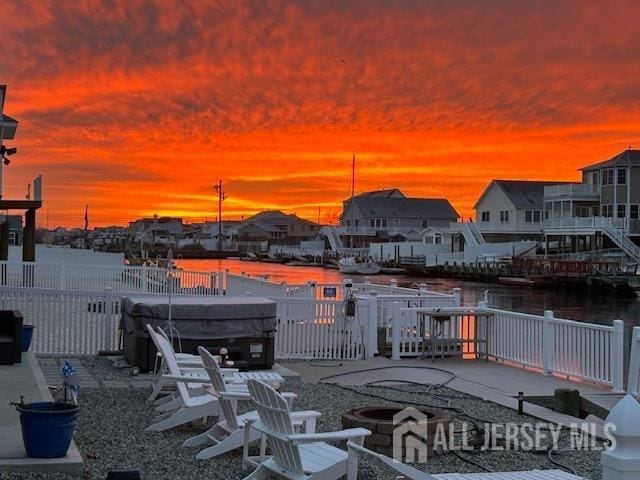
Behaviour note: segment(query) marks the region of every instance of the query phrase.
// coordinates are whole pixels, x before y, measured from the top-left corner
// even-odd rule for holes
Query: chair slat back
[[[285,469],[299,474],[303,473],[302,461],[298,447],[291,442],[281,437],[295,433],[290,414],[289,405],[285,398],[269,385],[256,380],[248,380],[247,385],[261,422],[266,428],[265,433],[272,451],[274,461]]]
[[[221,393],[226,391],[227,389],[221,370],[214,356],[208,350],[199,345],[198,350],[205,369],[211,381],[211,387],[208,391],[218,399],[221,414],[229,427],[234,430],[239,428],[236,412],[235,401],[222,396]]]
[[[181,376],[182,373],[178,365],[172,345],[169,342],[164,336],[155,332],[150,324],[147,324],[147,328],[154,342],[161,353],[166,366],[171,375]],[[185,382],[177,381],[176,383],[176,387],[184,403],[186,403],[190,398],[187,387]]]

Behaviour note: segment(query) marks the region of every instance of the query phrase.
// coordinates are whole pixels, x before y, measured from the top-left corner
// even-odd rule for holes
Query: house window
[[[346,226],[350,226],[350,220],[346,220]]]
[[[481,214],[481,221],[484,222],[490,222],[490,212],[488,211],[482,211]]]
[[[617,184],[619,185],[623,185],[627,183],[626,179],[627,169],[625,168],[618,168],[617,171]]]
[[[509,211],[507,210],[505,211],[500,211],[500,222],[503,223],[508,223],[509,221]]]
[[[637,204],[634,204],[630,205],[630,219],[637,220],[640,218],[639,215],[639,205]]]
[[[528,223],[540,223],[541,221],[542,215],[542,211],[540,210],[528,210],[526,211],[525,212],[525,222]]]
[[[429,225],[429,221],[425,219],[422,219],[421,224],[422,228],[427,228]]]
[[[442,236],[440,235],[435,235],[434,238],[434,243],[437,244],[441,244],[442,242]]]
[[[378,219],[370,219],[369,222],[369,226],[373,228],[386,228],[387,226],[387,219],[382,219],[376,218]]]
[[[611,205],[602,205],[602,216],[605,217],[612,217],[613,215],[613,206]]]
[[[624,218],[626,215],[626,205],[624,204],[618,204],[617,207],[617,218]]]
[[[614,170],[612,169],[606,169],[602,171],[602,184],[603,186],[608,185],[613,185]]]

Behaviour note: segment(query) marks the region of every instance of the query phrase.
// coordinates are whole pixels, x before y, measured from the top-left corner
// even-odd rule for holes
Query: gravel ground
[[[161,433],[143,431],[155,414],[145,402],[148,390],[139,388],[110,388],[102,386],[103,381],[138,383],[142,377],[131,377],[127,370],[114,369],[108,359],[87,357],[81,361],[101,384],[100,388],[84,389],[80,397],[81,409],[74,437],[85,461],[85,479],[104,479],[109,470],[140,470],[144,479],[179,479],[183,478],[242,479],[248,472],[241,470],[241,451],[235,451],[211,460],[194,460],[196,450],[181,447],[182,441],[207,428],[201,424],[193,424]],[[435,389],[417,385],[389,387],[341,387],[327,384],[319,385],[302,383],[297,380],[288,380],[284,390],[296,392],[299,396],[295,404],[296,409],[321,411],[322,415],[317,424],[317,431],[340,430],[340,414],[355,408],[366,406],[403,406],[428,404],[434,406],[458,408],[478,419],[502,424],[509,422],[520,425],[535,422],[531,417],[518,415],[515,411],[442,387]],[[419,467],[431,473],[457,472],[462,473],[483,471],[482,467],[496,471],[561,468],[549,461],[547,454],[516,451],[497,451],[477,453],[466,451],[458,454],[478,465],[471,463],[449,453],[435,456]],[[585,450],[554,453],[554,459],[572,468],[587,479],[600,480],[600,452]],[[378,479],[395,478],[391,472],[380,470],[360,460],[359,479]],[[67,477],[57,475],[39,475],[23,476],[0,474],[1,479],[63,479]],[[455,425],[456,431],[471,428],[468,423],[463,425],[458,416]],[[561,447],[569,444],[569,432],[561,434]]]

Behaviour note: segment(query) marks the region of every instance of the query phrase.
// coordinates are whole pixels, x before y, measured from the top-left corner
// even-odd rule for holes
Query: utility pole
[[[221,255],[223,251],[223,243],[222,220],[222,203],[227,197],[225,193],[224,193],[222,180],[220,179],[218,183],[216,184],[215,189],[218,194],[218,222],[219,226],[218,237],[218,250]]]

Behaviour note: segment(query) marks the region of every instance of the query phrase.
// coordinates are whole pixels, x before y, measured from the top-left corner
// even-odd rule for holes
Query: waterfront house
[[[134,241],[142,241],[149,244],[156,245],[175,245],[182,234],[183,228],[183,223],[182,218],[174,217],[159,217],[155,215],[151,218],[143,218],[129,223],[129,232]]]
[[[409,239],[416,240],[421,237],[421,233],[428,227],[441,228],[447,228],[451,222],[456,222],[459,216],[447,199],[439,198],[414,198],[405,196],[398,188],[363,193],[352,197],[343,202],[343,209],[338,230],[339,234],[348,239],[347,244],[356,247],[368,247],[371,242],[390,241],[403,241]]]
[[[285,245],[298,245],[301,241],[314,239],[322,226],[292,214],[286,214],[278,210],[261,212],[246,219],[240,223],[231,227],[224,233],[231,236],[232,240],[240,250],[267,251],[272,244]]]
[[[542,240],[544,224],[544,197],[545,187],[562,184],[560,182],[540,181],[506,180],[495,179],[490,182],[477,201],[474,207],[476,214],[476,225],[487,242],[504,242],[524,240]]]
[[[619,248],[636,261],[640,260],[640,251],[637,247],[640,242],[640,150],[627,149],[611,158],[582,168],[582,182],[546,187],[544,193],[545,224],[544,229],[548,245],[553,243],[558,251],[567,252],[608,248]]]

